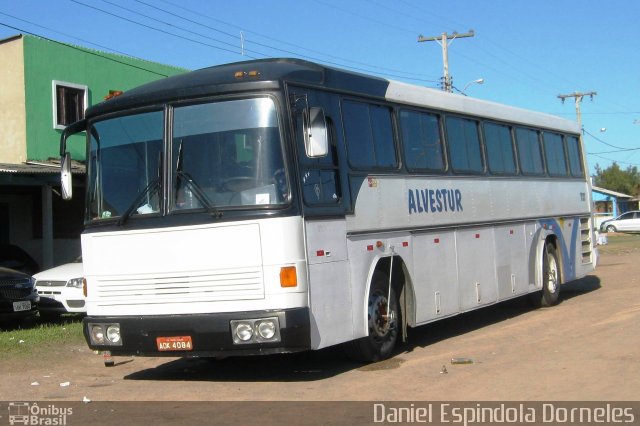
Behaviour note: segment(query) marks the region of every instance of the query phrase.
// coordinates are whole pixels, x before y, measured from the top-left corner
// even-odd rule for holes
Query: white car
[[[601,230],[608,232],[640,232],[640,211],[629,211],[620,215],[614,219],[612,219],[605,221],[601,224]]]
[[[84,276],[82,259],[75,260],[75,262],[61,265],[38,273],[33,276],[36,281],[36,287],[40,298],[39,309],[42,316],[50,316],[65,313],[86,313],[85,298],[83,291],[83,282]]]

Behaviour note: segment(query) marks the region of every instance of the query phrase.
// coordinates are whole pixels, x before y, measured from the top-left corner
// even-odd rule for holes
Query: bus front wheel
[[[362,362],[375,362],[383,360],[390,356],[398,339],[400,319],[397,297],[393,288],[389,291],[389,277],[381,271],[376,271],[373,277],[367,305],[368,325],[368,336],[348,343],[346,347],[347,354],[351,359]]]

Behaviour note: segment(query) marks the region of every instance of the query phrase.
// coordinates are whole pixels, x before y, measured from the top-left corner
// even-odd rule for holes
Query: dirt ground
[[[115,367],[105,368],[102,358],[83,345],[66,345],[41,356],[3,361],[0,367],[0,401],[116,401],[399,401],[422,400],[534,401],[547,400],[639,401],[640,394],[640,238],[622,241],[625,237],[609,236],[610,244],[602,250],[599,266],[594,274],[562,287],[561,304],[552,308],[532,309],[523,298],[411,330],[408,341],[390,360],[365,366],[348,361],[338,349],[288,355],[217,360],[164,358],[117,358]],[[472,358],[472,364],[453,365],[451,358]]]

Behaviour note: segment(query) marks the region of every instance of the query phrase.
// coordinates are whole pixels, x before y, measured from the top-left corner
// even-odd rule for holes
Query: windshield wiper
[[[118,221],[119,226],[123,225],[133,213],[140,205],[143,200],[147,195],[152,193],[155,188],[160,187],[160,178],[156,178],[149,182],[149,183],[145,188],[136,198],[133,202],[122,215]]]
[[[184,180],[185,184],[192,192],[201,204],[209,214],[215,218],[220,218],[224,214],[218,210],[213,206],[208,198],[201,188],[193,178],[187,173],[180,170],[176,170],[176,174],[177,178]]]
[[[222,217],[223,213],[219,211],[213,206],[208,198],[201,188],[189,174],[183,171],[183,140],[181,140],[179,145],[176,166],[176,191],[180,186],[178,180],[183,178],[186,186],[188,186],[199,201],[209,214],[215,218],[219,218]]]

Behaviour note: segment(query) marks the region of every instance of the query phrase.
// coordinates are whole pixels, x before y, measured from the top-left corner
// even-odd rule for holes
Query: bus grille
[[[180,303],[225,301],[259,299],[264,298],[263,274],[261,268],[244,268],[231,270],[222,270],[214,272],[191,273],[187,275],[131,277],[122,278],[118,277],[98,279],[96,288],[98,304],[103,306],[163,303]]]

